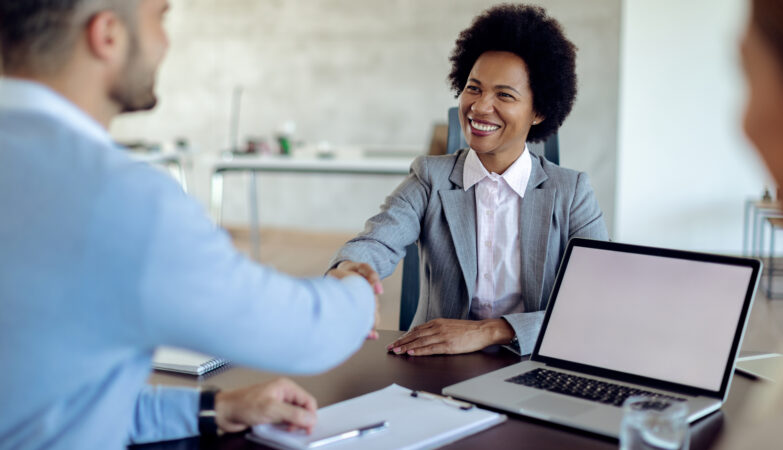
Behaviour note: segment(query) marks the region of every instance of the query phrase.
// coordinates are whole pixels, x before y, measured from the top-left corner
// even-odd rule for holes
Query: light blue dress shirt
[[[324,371],[340,363],[360,347],[374,320],[374,301],[371,287],[359,277],[298,280],[255,264],[236,251],[226,233],[213,226],[198,203],[184,194],[180,187],[164,173],[129,158],[98,123],[55,92],[37,83],[0,78],[0,350],[2,398],[0,402],[0,448],[116,449],[134,443],[181,438],[197,434],[198,395],[196,390],[146,386],[152,353],[158,345],[179,346],[231,359],[234,363],[278,372],[309,373]]]

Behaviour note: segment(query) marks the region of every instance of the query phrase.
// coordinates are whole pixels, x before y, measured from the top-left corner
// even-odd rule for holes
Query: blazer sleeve
[[[330,269],[335,267],[341,262],[346,260],[369,263],[383,279],[391,274],[398,263],[405,255],[405,248],[418,240],[421,230],[421,221],[427,208],[431,190],[426,157],[418,157],[412,164],[410,174],[385,200],[379,213],[367,220],[364,230],[356,237],[347,242],[337,253],[330,263]]]
[[[577,176],[577,180],[573,198],[571,204],[569,224],[569,239],[575,237],[580,237],[601,240],[608,240],[608,234],[603,215],[592,187],[587,174],[583,172],[579,172]]]
[[[579,237],[602,240],[608,240],[608,234],[601,210],[586,173],[578,172],[569,214],[569,221],[568,238]],[[532,353],[544,319],[545,311],[537,311],[505,315],[503,317],[514,330],[518,341],[518,348],[511,349],[523,355]],[[565,248],[565,241],[561,247]]]

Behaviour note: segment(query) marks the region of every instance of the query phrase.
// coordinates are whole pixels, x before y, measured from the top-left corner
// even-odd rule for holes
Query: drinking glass
[[[688,411],[686,402],[659,397],[643,396],[631,396],[622,405],[624,410],[620,433],[620,450],[687,450],[689,446],[689,436]]]

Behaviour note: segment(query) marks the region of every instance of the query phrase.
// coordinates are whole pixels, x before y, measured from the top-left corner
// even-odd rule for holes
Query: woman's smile
[[[469,120],[470,130],[471,134],[481,137],[490,135],[498,131],[501,127],[500,125],[487,121],[476,119],[469,116],[468,118]]]

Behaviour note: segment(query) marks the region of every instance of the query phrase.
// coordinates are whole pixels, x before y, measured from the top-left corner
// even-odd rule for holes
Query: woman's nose
[[[478,113],[491,113],[493,109],[493,105],[490,97],[486,95],[482,95],[472,104],[471,109],[472,111]]]

